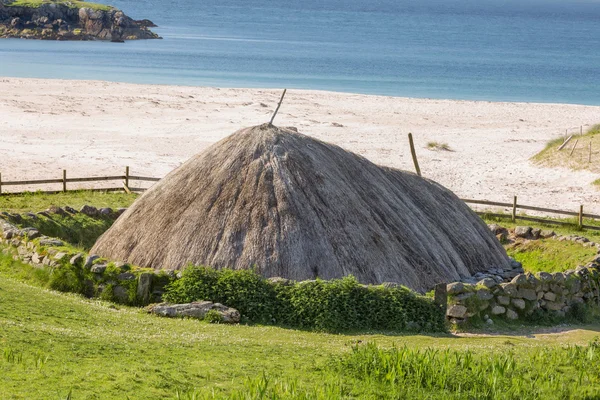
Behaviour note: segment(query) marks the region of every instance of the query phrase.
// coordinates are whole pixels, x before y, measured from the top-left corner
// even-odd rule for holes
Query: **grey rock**
[[[65,211],[71,214],[75,214],[79,212],[73,208],[69,206],[66,206],[65,209]]]
[[[466,306],[460,305],[451,305],[447,310],[446,316],[453,318],[458,318],[462,319],[465,318],[468,310]]]
[[[541,229],[537,228],[533,228],[530,233],[532,238],[534,239],[538,239],[539,238],[541,233]]]
[[[88,216],[97,216],[98,214],[98,209],[95,207],[87,205],[84,205],[80,210],[80,212]]]
[[[554,282],[559,283],[563,283],[565,280],[565,276],[563,273],[559,272],[552,273]]]
[[[506,318],[510,320],[514,320],[518,319],[518,314],[514,311],[510,309],[507,309],[506,314]]]
[[[530,301],[537,300],[537,294],[535,290],[531,289],[523,288],[519,288],[518,292],[516,297],[525,299]]]
[[[152,282],[153,274],[149,273],[141,273],[138,280],[137,293],[136,291],[137,298],[142,304],[146,304],[149,302],[151,291]]]
[[[506,312],[506,308],[502,306],[496,305],[491,309],[491,313],[494,315],[498,315],[503,314]]]
[[[476,284],[479,286],[483,286],[489,289],[494,287],[497,286],[498,282],[495,281],[497,280],[490,278],[487,278],[483,279]]]
[[[107,265],[105,264],[96,264],[91,266],[90,271],[93,273],[100,274],[104,273],[107,268]]]
[[[518,286],[525,285],[529,284],[528,283],[528,279],[527,275],[523,274],[519,274],[512,279],[511,282],[512,283]]]
[[[163,303],[155,305],[149,308],[149,311],[154,314],[161,316],[174,317],[186,317],[204,319],[207,313],[212,310],[217,311],[221,316],[223,322],[230,323],[238,323],[240,320],[240,314],[238,310],[225,306],[219,303],[214,303],[207,301],[199,301],[185,304],[173,304]]]
[[[554,311],[558,311],[562,309],[563,305],[563,304],[555,302],[551,302],[549,301],[545,303],[545,307],[546,309]]]
[[[456,296],[454,297],[457,301],[462,302],[469,298],[470,298],[476,294],[473,292],[466,292],[458,295],[454,295]]]
[[[449,295],[453,295],[462,293],[465,291],[465,287],[463,283],[459,282],[455,282],[453,283],[449,283],[447,286],[447,292]]]
[[[67,253],[63,252],[59,252],[55,254],[53,258],[56,261],[61,261],[67,257],[68,255]]]
[[[52,246],[59,247],[64,245],[65,244],[61,241],[57,239],[48,238],[46,239],[41,239],[39,243],[40,243],[41,246]]]
[[[127,303],[129,300],[129,294],[127,290],[122,286],[118,285],[113,288],[113,297],[116,302],[121,303]]]
[[[552,274],[545,272],[539,272],[537,275],[538,279],[542,282],[550,282],[554,279],[553,278]]]
[[[117,275],[117,279],[120,281],[126,281],[135,280],[135,278],[136,278],[134,274],[129,272],[124,272]]]
[[[490,300],[494,297],[490,290],[488,289],[480,289],[478,290],[477,291],[477,297],[481,300],[487,301],[485,300]]]
[[[532,230],[532,227],[528,226],[517,226],[515,229],[515,236],[523,238],[528,238]]]
[[[552,302],[556,301],[557,296],[556,294],[551,292],[546,292],[543,297],[544,299],[549,301]]]
[[[544,239],[553,237],[556,235],[554,231],[550,230],[541,230],[539,237],[544,238]]]
[[[27,236],[27,239],[32,240],[37,238],[41,236],[40,232],[36,229],[31,227],[27,227],[22,230],[23,234]]]
[[[92,269],[91,268],[94,262],[95,261],[100,258],[98,255],[89,255],[86,259],[84,266],[84,268],[88,269]]]
[[[524,310],[526,306],[526,304],[524,300],[522,299],[512,299],[511,302],[513,306],[521,310]]]
[[[82,261],[83,257],[84,256],[80,253],[79,253],[75,255],[69,261],[71,265],[76,265]]]
[[[103,216],[109,216],[113,214],[113,210],[110,208],[103,208],[99,209],[98,213]]]
[[[498,296],[496,299],[498,303],[498,304],[503,305],[509,305],[510,303],[510,298],[507,296]]]

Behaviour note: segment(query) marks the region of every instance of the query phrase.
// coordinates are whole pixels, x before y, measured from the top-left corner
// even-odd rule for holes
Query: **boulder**
[[[518,314],[514,311],[510,309],[507,309],[506,314],[506,318],[510,320],[514,320],[518,319]]]
[[[486,278],[481,280],[476,284],[479,286],[483,286],[489,289],[493,288],[494,287],[498,284],[495,279],[490,278]]]
[[[88,205],[84,205],[80,210],[81,213],[85,215],[93,217],[98,215],[98,209],[95,207]]]
[[[522,299],[512,299],[511,302],[513,306],[521,310],[524,310],[526,306],[526,304],[524,300]]]
[[[41,246],[52,246],[59,247],[64,245],[64,243],[57,239],[48,238],[44,239],[41,239],[40,242],[39,242]]]
[[[551,292],[548,292],[544,294],[543,298],[548,301],[552,302],[556,301],[557,295],[555,293]]]
[[[92,265],[93,265],[94,261],[100,258],[98,255],[89,255],[86,259],[84,266],[84,268],[89,269],[91,269]]]
[[[160,316],[173,317],[184,317],[204,319],[208,312],[214,310],[221,316],[222,322],[231,323],[238,323],[240,320],[240,314],[238,310],[223,305],[219,303],[214,303],[207,301],[200,301],[184,304],[176,304],[162,303],[148,307],[149,312]]]
[[[136,295],[138,300],[142,304],[147,304],[150,299],[153,273],[142,273],[139,277]]]
[[[539,235],[540,238],[544,238],[544,239],[553,237],[556,235],[554,231],[550,230],[541,230],[541,231]]]
[[[510,298],[507,296],[498,296],[496,299],[498,303],[499,304],[504,306],[510,304]]]
[[[496,305],[491,309],[491,313],[494,315],[500,315],[505,313],[506,312],[506,308],[502,306]]]
[[[525,299],[530,301],[537,300],[537,294],[535,290],[526,288],[519,288],[518,292],[516,297]]]
[[[93,273],[100,274],[104,273],[107,268],[107,265],[105,264],[96,264],[91,266],[90,271]]]
[[[447,310],[447,311],[446,315],[451,318],[457,318],[462,319],[466,317],[467,311],[467,307],[466,307],[462,305],[451,305]]]
[[[113,214],[113,210],[110,208],[100,208],[98,212],[99,214],[106,217],[107,216],[111,216]]]
[[[490,290],[486,288],[487,289],[482,289],[484,288],[477,290],[477,296],[479,300],[483,300],[485,301],[490,300],[494,297]]]
[[[84,256],[80,253],[79,253],[75,255],[69,261],[71,265],[76,265],[82,261],[83,257]]]
[[[524,238],[528,238],[530,236],[532,229],[532,227],[528,226],[517,226],[514,232],[516,237]]]
[[[453,295],[462,293],[465,291],[465,287],[463,283],[459,282],[455,282],[453,283],[449,283],[447,286],[447,292],[449,295]]]

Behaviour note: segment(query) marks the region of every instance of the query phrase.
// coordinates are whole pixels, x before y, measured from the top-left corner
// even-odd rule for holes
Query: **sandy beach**
[[[600,177],[588,172],[536,167],[529,161],[549,140],[564,135],[565,129],[586,128],[600,122],[600,107],[558,104],[512,103],[398,98],[290,89],[274,124],[282,126],[294,126],[301,132],[360,154],[378,164],[414,171],[407,139],[407,132],[413,132],[423,175],[449,188],[461,197],[509,202],[515,194],[523,204],[575,210],[583,203],[587,212],[600,213],[600,193],[591,183]],[[240,128],[267,122],[282,92],[275,90],[144,85],[91,81],[0,78],[0,171],[3,180],[55,178],[66,168],[70,177],[122,174],[125,166],[129,165],[133,174],[162,177],[189,157]],[[452,151],[427,149],[427,142],[446,143]]]

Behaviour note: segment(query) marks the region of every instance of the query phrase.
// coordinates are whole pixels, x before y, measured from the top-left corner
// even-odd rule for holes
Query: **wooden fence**
[[[128,193],[135,192],[143,192],[146,188],[134,188],[130,187],[130,182],[135,181],[158,182],[160,178],[130,175],[130,167],[126,166],[124,175],[90,177],[68,178],[66,170],[63,170],[62,177],[55,179],[28,180],[16,181],[2,181],[2,176],[0,173],[0,195],[5,194],[22,194],[27,192],[3,192],[3,187],[10,186],[28,186],[57,184],[61,185],[61,190],[44,190],[43,193],[55,193],[80,190],[103,191],[124,191]],[[480,205],[498,207],[503,207],[511,209],[511,215],[495,213],[487,211],[476,211],[477,214],[503,218],[509,218],[514,222],[520,220],[537,222],[556,225],[573,225],[573,223],[564,221],[550,220],[542,218],[518,214],[516,210],[527,210],[564,216],[577,217],[577,225],[581,228],[593,230],[600,230],[600,226],[585,225],[583,219],[586,218],[600,220],[600,215],[584,213],[584,206],[580,205],[577,211],[558,210],[554,209],[518,204],[516,195],[511,203],[497,202],[484,200],[462,199],[466,204]],[[71,183],[94,182],[101,182],[103,181],[123,181],[121,186],[98,188],[79,188],[69,189],[67,184]]]
[[[56,184],[61,184],[62,190],[44,190],[43,193],[56,193],[77,190],[108,191],[124,191],[128,193],[142,191],[146,189],[140,188],[130,188],[130,181],[137,181],[158,182],[160,178],[149,177],[130,175],[130,167],[126,166],[124,175],[89,177],[67,178],[67,170],[63,170],[61,178],[53,179],[30,180],[14,181],[2,181],[2,176],[0,173],[0,194],[3,194],[3,187],[12,186],[30,186]],[[68,189],[68,183],[95,182],[100,182],[103,181],[122,181],[122,186],[112,187],[86,189],[78,188],[72,189]],[[5,194],[22,194],[26,192],[10,192]]]
[[[600,226],[585,225],[582,220],[585,218],[600,220],[600,215],[584,213],[584,206],[580,205],[577,211],[558,210],[554,209],[518,204],[517,199],[515,195],[512,203],[497,202],[482,200],[462,199],[465,203],[470,204],[501,207],[506,207],[511,209],[511,215],[475,211],[480,215],[486,215],[504,218],[510,217],[513,222],[520,220],[538,222],[556,225],[574,225],[570,222],[551,220],[535,217],[517,214],[517,210],[527,210],[551,214],[571,216],[577,217],[577,225],[581,228],[593,230],[600,230]]]

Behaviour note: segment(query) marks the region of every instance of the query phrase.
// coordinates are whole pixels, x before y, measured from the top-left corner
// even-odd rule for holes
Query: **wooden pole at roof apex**
[[[276,109],[273,114],[269,123],[271,126],[274,120],[274,119],[278,112],[283,100],[286,93],[287,89],[284,89],[278,104]]]

